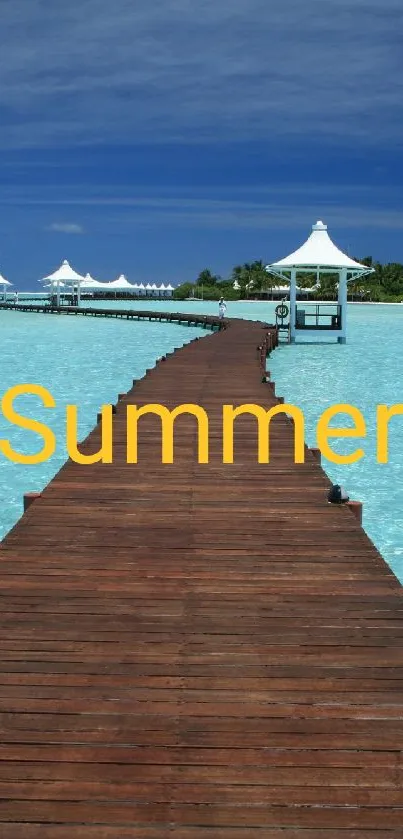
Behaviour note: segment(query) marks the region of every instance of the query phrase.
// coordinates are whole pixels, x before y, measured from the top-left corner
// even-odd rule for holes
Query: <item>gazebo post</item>
[[[57,281],[56,292],[56,302],[58,308],[60,305],[60,281]]]
[[[338,305],[340,306],[341,324],[341,331],[338,337],[338,343],[342,344],[346,344],[347,327],[346,329],[347,313],[347,267],[339,270],[338,300]]]
[[[78,281],[77,286],[77,304],[78,308],[80,306],[81,294],[81,283],[82,282]]]
[[[2,299],[5,304],[7,301],[7,289],[13,284],[10,282],[0,274],[0,290],[2,290]]]
[[[295,344],[296,318],[296,269],[292,267],[291,271],[290,284],[290,292],[289,297],[290,309],[289,313],[290,323],[290,342]]]

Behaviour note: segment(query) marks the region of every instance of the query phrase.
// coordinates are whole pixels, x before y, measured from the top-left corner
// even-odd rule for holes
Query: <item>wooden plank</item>
[[[204,318],[197,321],[218,331],[169,355],[119,400],[114,418],[114,464],[83,467],[68,461],[3,541],[0,551],[1,610],[0,695],[0,823],[5,839],[213,839],[391,839],[402,837],[403,813],[403,589],[348,508],[326,503],[330,480],[307,449],[305,464],[294,464],[292,426],[284,416],[272,423],[270,464],[256,463],[256,426],[251,418],[236,424],[234,465],[222,465],[222,405],[250,402],[268,407],[278,404],[272,388],[261,380],[266,351],[277,335],[261,323]],[[194,420],[180,419],[175,428],[175,463],[161,465],[160,423],[155,417],[142,418],[139,463],[125,464],[126,404],[143,405],[154,402],[172,406],[191,402],[204,406],[210,418],[210,463],[196,464]],[[89,453],[99,445],[100,426],[96,426],[81,448]],[[163,319],[159,312],[118,312],[128,318]],[[69,314],[109,317],[107,310],[69,310]],[[195,323],[195,317],[171,312],[165,319]]]

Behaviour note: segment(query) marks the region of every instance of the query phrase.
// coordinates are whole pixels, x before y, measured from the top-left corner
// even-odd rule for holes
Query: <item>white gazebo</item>
[[[333,243],[328,234],[326,225],[320,220],[312,226],[312,231],[308,239],[302,246],[285,258],[266,266],[266,270],[282,279],[289,281],[289,334],[291,342],[295,342],[298,330],[304,330],[313,331],[320,330],[337,338],[338,343],[346,343],[347,283],[374,271],[370,268],[355,261],[345,254]],[[297,278],[298,273],[315,273],[318,282],[321,274],[338,274],[338,301],[336,314],[329,316],[329,310],[325,310],[326,304],[317,304],[315,313],[307,316],[305,310],[298,309],[296,302]],[[311,324],[307,322],[309,317],[314,320]]]
[[[65,284],[60,281],[54,280],[47,283],[46,282],[44,288],[50,288],[54,293],[57,289],[57,287],[64,288]]]
[[[94,291],[102,289],[104,284],[101,283],[94,278],[92,276],[88,271],[80,284],[80,294],[84,293],[88,294],[93,295]]]
[[[3,297],[3,301],[6,302],[7,296],[7,287],[11,287],[12,283],[6,279],[0,274],[0,287],[2,290]]]
[[[60,304],[60,288],[62,287],[71,286],[71,290],[72,298],[74,298],[74,291],[77,286],[77,305],[79,305],[81,294],[80,295],[81,284],[85,282],[85,277],[79,274],[72,268],[67,260],[64,260],[59,268],[50,275],[42,279],[40,282],[50,283],[53,289],[56,287],[57,303],[58,307]]]
[[[111,288],[122,289],[128,288],[132,288],[132,286],[127,279],[124,274],[120,274],[118,278],[108,283],[108,284]]]
[[[117,292],[129,292],[134,294],[138,290],[138,286],[133,284],[129,282],[124,274],[121,274],[118,278],[104,285],[106,290]]]
[[[81,289],[86,289],[97,288],[100,284],[98,281],[93,278],[91,274],[87,272],[87,273],[81,283]]]

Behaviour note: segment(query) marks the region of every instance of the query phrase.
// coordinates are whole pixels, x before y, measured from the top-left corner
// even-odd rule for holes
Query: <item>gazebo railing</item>
[[[295,313],[295,329],[300,330],[341,330],[342,326],[342,307],[336,303],[320,304],[308,304],[303,307],[297,305]]]

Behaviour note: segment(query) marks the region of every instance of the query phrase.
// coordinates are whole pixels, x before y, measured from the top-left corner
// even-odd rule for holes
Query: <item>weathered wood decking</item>
[[[0,552],[1,607],[0,702],[0,834],[5,839],[365,839],[395,839],[403,835],[402,751],[403,745],[403,591],[349,509],[326,504],[329,481],[309,450],[304,466],[293,464],[292,427],[284,416],[273,421],[271,464],[257,465],[255,420],[238,419],[234,466],[221,463],[221,415],[223,402],[271,405],[275,399],[271,388],[262,382],[258,348],[265,333],[259,323],[233,321],[230,328],[192,343],[159,364],[117,405],[114,465],[66,465],[3,542]],[[177,420],[175,464],[163,467],[160,458],[159,420],[144,417],[138,466],[125,464],[125,405],[131,403],[159,402],[172,406],[192,401],[205,407],[210,417],[211,460],[209,465],[196,465],[194,420]],[[99,426],[82,447],[88,452],[99,443]]]

